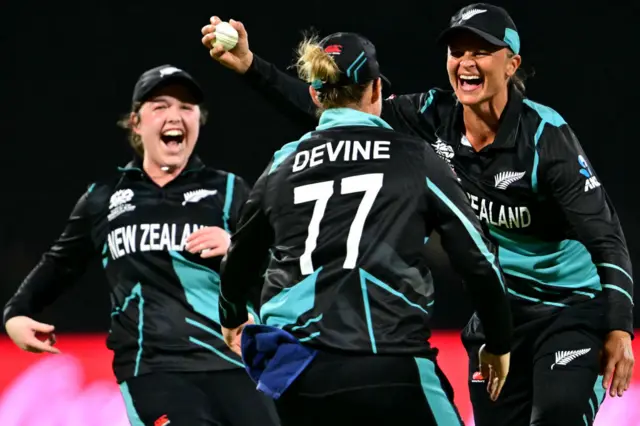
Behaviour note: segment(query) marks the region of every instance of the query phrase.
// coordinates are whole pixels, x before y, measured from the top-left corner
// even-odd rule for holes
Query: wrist
[[[620,339],[631,340],[631,335],[628,331],[622,330],[610,330],[607,335],[608,338],[616,338]]]
[[[225,328],[229,329],[233,329],[237,328],[246,322],[247,322],[248,314],[246,307],[242,306],[236,306],[228,303],[222,302],[221,306],[220,325]]]
[[[243,58],[242,65],[242,67],[238,69],[239,74],[245,74],[251,67],[253,63],[254,56],[252,51],[250,50],[249,50],[245,58]]]

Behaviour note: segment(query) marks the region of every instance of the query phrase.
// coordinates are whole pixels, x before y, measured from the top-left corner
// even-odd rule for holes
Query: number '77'
[[[359,246],[366,219],[383,184],[383,173],[375,173],[347,177],[341,179],[341,194],[350,194],[360,192],[365,192],[350,228],[347,239],[346,257],[343,266],[346,270],[355,268],[359,250]],[[308,234],[305,243],[305,249],[300,258],[300,266],[302,274],[307,275],[314,273],[314,269],[311,257],[316,247],[320,229],[320,223],[323,217],[329,200],[334,192],[334,181],[326,181],[317,183],[305,185],[294,188],[294,204],[316,201],[308,228]]]

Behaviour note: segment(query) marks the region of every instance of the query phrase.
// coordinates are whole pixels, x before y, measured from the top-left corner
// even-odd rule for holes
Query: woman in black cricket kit
[[[111,177],[92,184],[77,203],[62,234],[27,277],[4,309],[4,320],[7,333],[20,348],[33,352],[56,352],[52,326],[34,321],[32,317],[52,302],[79,277],[92,257],[101,257],[110,287],[113,308],[107,346],[114,351],[113,369],[126,404],[131,425],[159,425],[274,426],[279,424],[272,402],[259,393],[245,373],[241,358],[228,350],[222,340],[217,309],[220,261],[228,248],[231,233],[235,230],[239,211],[248,194],[248,186],[234,174],[209,168],[193,153],[204,119],[202,90],[189,73],[169,65],[151,69],[142,74],[135,87],[132,110],[122,122],[130,131],[130,141],[137,154],[134,160]],[[36,338],[36,331],[48,335],[46,342]]]
[[[506,291],[493,246],[483,235],[479,223],[455,175],[421,139],[396,132],[379,116],[382,105],[382,81],[374,46],[366,39],[354,33],[336,33],[318,42],[314,37],[302,42],[298,64],[301,78],[311,83],[310,96],[321,112],[318,128],[278,150],[249,196],[222,267],[220,313],[223,335],[232,349],[241,354],[260,390],[277,400],[278,411],[284,426],[366,425],[411,426],[461,425],[450,384],[437,365],[436,350],[429,343],[434,287],[423,251],[424,239],[434,228],[441,234],[444,247],[465,282],[487,331],[486,345],[481,349],[480,361],[490,383],[489,396],[496,399],[508,373],[511,324]],[[262,325],[246,326],[248,296],[263,287],[260,313]],[[247,265],[256,265],[270,250],[272,255],[265,275]]]

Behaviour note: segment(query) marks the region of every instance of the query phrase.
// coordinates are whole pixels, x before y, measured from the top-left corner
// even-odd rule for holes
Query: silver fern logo
[[[178,72],[181,72],[181,70],[175,67],[171,66],[167,67],[166,67],[159,70],[160,76],[160,77],[164,77],[168,75],[171,75]]]
[[[209,196],[217,194],[217,190],[210,190],[200,189],[195,191],[186,192],[184,195],[184,200],[182,204],[183,206],[190,202],[192,203],[196,203],[205,198]]]
[[[552,371],[556,365],[561,365],[565,366],[569,363],[577,358],[586,354],[591,351],[591,347],[586,349],[575,350],[567,351],[559,351],[555,353],[555,363],[550,366]]]
[[[505,190],[509,185],[523,178],[526,172],[520,172],[506,171],[508,172],[503,172],[496,174],[494,178],[495,182],[495,187],[499,189]]]
[[[457,20],[454,25],[459,25],[465,21],[466,21],[479,14],[481,14],[487,12],[487,10],[474,8],[467,11],[461,14]]]

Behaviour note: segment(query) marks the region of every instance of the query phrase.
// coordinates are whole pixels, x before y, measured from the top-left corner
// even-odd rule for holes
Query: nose
[[[167,120],[167,122],[172,123],[178,123],[182,121],[182,120],[179,108],[175,106],[173,106],[168,109]]]
[[[475,67],[475,60],[474,60],[471,52],[465,52],[465,54],[461,57],[460,62],[460,66],[468,68],[471,67]]]

